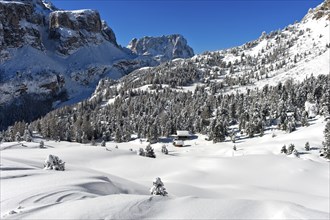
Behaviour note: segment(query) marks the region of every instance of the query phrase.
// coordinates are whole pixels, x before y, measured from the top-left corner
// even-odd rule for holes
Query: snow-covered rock
[[[55,11],[49,14],[49,20],[49,38],[58,42],[57,51],[65,55],[71,54],[81,47],[89,43],[97,45],[107,41],[117,46],[116,38],[112,30],[108,27],[106,23],[101,21],[100,16],[98,12],[94,10],[89,10],[85,10],[67,11]]]
[[[313,118],[317,116],[318,112],[318,108],[316,103],[311,103],[313,102],[306,101],[305,104],[305,110],[308,114],[309,119],[310,118]]]
[[[160,60],[169,60],[177,58],[189,58],[194,56],[193,49],[187,44],[187,40],[182,36],[178,34],[171,35],[158,37],[144,37],[140,39],[135,38],[129,43],[128,48],[138,55],[151,56],[155,57]]]
[[[39,25],[44,25],[43,17],[39,14],[34,12],[34,4],[26,4],[22,2],[16,1],[0,1],[0,53],[0,62],[4,57],[5,53],[2,52],[9,48],[18,48],[27,45],[42,50],[43,46],[40,33],[38,29]]]

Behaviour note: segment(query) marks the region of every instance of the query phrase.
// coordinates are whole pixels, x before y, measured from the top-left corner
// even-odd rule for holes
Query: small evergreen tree
[[[328,121],[325,127],[324,134],[325,141],[324,142],[324,147],[330,149],[330,121]]]
[[[156,158],[156,156],[154,152],[154,150],[151,146],[149,143],[145,149],[145,156],[147,157]]]
[[[27,142],[31,142],[32,140],[32,136],[30,132],[27,127],[27,125],[24,131],[24,135],[22,136],[24,136],[24,140]]]
[[[305,149],[306,151],[310,151],[310,146],[309,142],[306,142],[305,145]]]
[[[40,141],[39,146],[39,148],[45,148],[44,145],[44,141]]]
[[[88,140],[87,136],[85,132],[83,132],[81,139],[82,143],[85,144],[89,141]]]
[[[308,113],[305,111],[303,111],[301,119],[301,122],[302,126],[309,126],[308,117]]]
[[[145,152],[143,148],[139,148],[138,155],[143,156],[145,156]]]
[[[163,183],[159,177],[157,177],[153,182],[153,186],[151,187],[150,192],[153,195],[158,195],[165,196],[169,193],[166,192],[166,188],[165,188]]]
[[[288,150],[287,154],[290,155],[292,154],[295,149],[295,148],[294,144],[290,144],[288,148]]]
[[[330,160],[330,121],[328,121],[325,127],[324,133],[325,141],[323,142],[323,146],[324,146],[320,155],[320,156],[324,156],[323,157]]]
[[[61,159],[60,160],[58,156],[53,155],[49,154],[44,163],[44,169],[52,170],[56,170],[63,171],[65,170],[65,161],[64,163]]]
[[[230,135],[230,137],[232,142],[235,143],[236,141],[236,136],[234,132]]]
[[[284,145],[281,150],[281,153],[287,154],[287,150],[286,145]]]
[[[167,155],[168,154],[168,150],[165,145],[163,145],[161,151],[163,153]]]
[[[19,142],[22,141],[21,136],[19,132],[17,132],[15,136],[15,141]]]

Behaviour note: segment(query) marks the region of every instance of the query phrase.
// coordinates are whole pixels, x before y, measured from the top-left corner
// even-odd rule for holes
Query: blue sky
[[[309,8],[313,8],[324,1],[320,0],[95,0],[94,0],[51,0],[59,8],[68,10],[89,8],[96,9],[100,12],[102,19],[106,21],[116,34],[117,42],[125,47],[133,37],[138,38],[145,36],[158,36],[177,33],[182,34],[187,40],[189,45],[194,49],[195,53],[201,53],[208,50],[211,51],[237,46],[259,37],[262,31],[269,32],[273,30],[281,29],[297,20],[299,21],[307,12]]]

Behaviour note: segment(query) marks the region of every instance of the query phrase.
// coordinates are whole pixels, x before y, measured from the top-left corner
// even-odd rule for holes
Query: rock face
[[[57,49],[59,53],[66,55],[70,54],[80,47],[89,43],[95,44],[97,45],[102,43],[107,40],[117,46],[116,38],[113,32],[106,24],[107,23],[101,21],[100,16],[98,12],[94,10],[78,10],[76,11],[55,11],[49,14],[49,38],[58,42]]]
[[[4,50],[8,48],[18,48],[24,45],[28,45],[41,50],[43,47],[40,33],[38,29],[38,25],[43,25],[44,19],[40,14],[34,13],[34,8],[32,4],[25,4],[21,2],[9,2],[0,2],[0,51]]]
[[[316,10],[310,12],[314,14],[313,18],[316,19],[320,19],[320,18],[325,16],[327,20],[329,20],[330,22],[330,0],[325,0],[321,5],[314,9]]]
[[[191,58],[194,54],[193,49],[187,45],[186,39],[182,35],[174,34],[176,35],[171,35],[159,37],[144,37],[140,39],[135,38],[129,43],[128,48],[134,53],[138,55],[150,56],[157,57],[161,60],[168,60],[178,58]]]

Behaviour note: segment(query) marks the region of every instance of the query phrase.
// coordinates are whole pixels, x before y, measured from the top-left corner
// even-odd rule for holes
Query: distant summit
[[[149,56],[157,57],[160,60],[168,60],[178,58],[189,58],[194,56],[193,49],[187,44],[187,40],[181,35],[177,34],[172,34],[174,35],[170,35],[158,37],[144,37],[140,39],[135,38],[129,43],[128,48],[134,53],[138,55]]]

